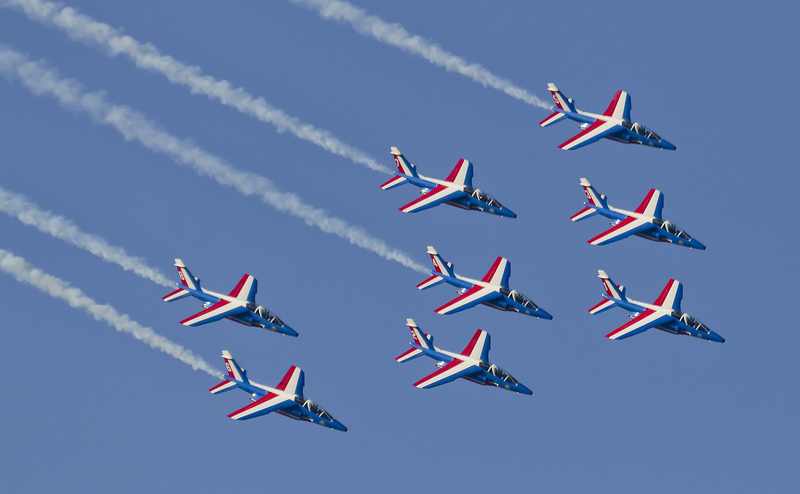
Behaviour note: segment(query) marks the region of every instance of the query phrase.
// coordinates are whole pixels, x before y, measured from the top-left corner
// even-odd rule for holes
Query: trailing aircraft
[[[631,99],[626,91],[618,91],[606,111],[602,115],[582,111],[575,108],[574,101],[565,97],[554,84],[549,83],[548,88],[554,99],[556,106],[551,109],[555,112],[539,124],[543,127],[547,127],[566,118],[579,122],[582,132],[560,145],[559,149],[568,150],[580,148],[604,138],[628,144],[638,144],[668,150],[676,150],[676,146],[663,139],[653,131],[636,122],[631,123]]]
[[[408,183],[421,187],[421,197],[400,208],[402,212],[411,213],[425,210],[444,203],[463,209],[476,210],[507,217],[516,218],[516,214],[503,206],[496,200],[479,189],[474,189],[472,185],[473,170],[472,165],[468,160],[460,159],[450,175],[444,180],[439,180],[423,176],[418,174],[414,165],[409,163],[396,146],[390,148],[399,171],[393,172],[396,176],[382,185],[382,189],[387,190]]]
[[[244,390],[249,394],[252,403],[228,415],[229,418],[236,420],[246,420],[274,412],[297,420],[310,422],[337,430],[346,432],[347,428],[316,403],[303,397],[304,377],[304,371],[292,365],[276,388],[272,388],[250,381],[247,376],[245,370],[241,369],[228,351],[222,351],[222,356],[226,363],[227,375],[224,381],[208,390],[213,394],[217,394],[237,388]]]
[[[413,347],[395,359],[401,363],[423,355],[434,359],[439,370],[415,383],[414,386],[421,389],[426,389],[448,383],[460,378],[483,385],[492,386],[532,396],[532,391],[518,381],[512,376],[494,364],[488,361],[491,337],[486,331],[478,329],[465,349],[459,354],[439,349],[433,345],[433,336],[423,333],[412,319],[407,319],[407,324],[411,331],[414,341],[409,344]]]
[[[610,339],[623,339],[643,332],[651,328],[659,329],[674,334],[681,334],[717,342],[724,343],[725,339],[686,313],[681,313],[682,284],[674,279],[670,280],[652,305],[627,298],[625,287],[614,284],[603,270],[598,271],[606,292],[603,296],[604,300],[589,310],[590,314],[597,314],[605,311],[613,307],[620,307],[628,311],[632,320],[605,336]]]
[[[523,314],[545,319],[552,319],[552,316],[516,290],[510,290],[508,286],[511,272],[511,264],[506,258],[498,257],[486,275],[480,281],[460,276],[454,273],[453,264],[444,261],[433,247],[427,246],[427,252],[431,257],[434,267],[430,277],[418,285],[418,289],[423,290],[444,282],[457,287],[460,296],[435,310],[439,314],[452,314],[482,304],[502,311],[513,311]]]
[[[255,296],[257,289],[257,280],[253,276],[245,274],[233,290],[227,295],[214,292],[205,289],[200,286],[200,280],[192,275],[180,259],[175,259],[175,265],[178,269],[181,284],[176,284],[178,289],[162,298],[166,302],[170,302],[191,296],[203,301],[204,310],[180,322],[186,326],[198,326],[226,318],[245,325],[259,327],[283,334],[296,337],[298,333],[288,326],[282,320],[262,306],[256,305]]]
[[[588,241],[591,245],[604,245],[634,235],[654,241],[671,243],[695,249],[705,250],[705,246],[672,223],[662,219],[662,210],[664,202],[664,195],[656,189],[651,189],[643,201],[636,210],[632,212],[608,206],[606,196],[598,193],[586,178],[581,178],[579,183],[583,186],[588,202],[583,203],[586,207],[571,217],[572,222],[577,222],[595,215],[599,214],[612,220],[613,227]]]

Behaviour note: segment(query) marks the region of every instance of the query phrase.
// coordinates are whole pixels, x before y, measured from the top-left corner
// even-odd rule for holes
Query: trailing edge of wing
[[[245,420],[257,417],[278,410],[291,407],[297,404],[288,397],[269,393],[256,401],[228,415],[229,418],[236,420]]]
[[[610,339],[623,339],[638,334],[658,325],[665,323],[673,319],[668,315],[658,313],[648,308],[638,316],[605,336]]]
[[[653,227],[653,224],[646,220],[628,217],[615,226],[588,241],[591,245],[604,245],[627,237]]]
[[[246,312],[250,312],[244,306],[236,306],[225,300],[221,300],[207,309],[204,310],[180,322],[186,326],[196,326],[220,320],[227,317]]]
[[[618,131],[623,128],[612,122],[598,120],[583,131],[559,146],[560,149],[567,150],[576,149],[597,141],[602,138]]]
[[[435,310],[439,314],[450,314],[467,309],[496,298],[503,298],[502,294],[490,288],[486,288],[476,285],[460,296]]]
[[[438,205],[449,200],[454,200],[466,194],[460,189],[439,185],[426,194],[400,208],[400,211],[407,213],[415,212],[427,209]]]
[[[451,382],[465,375],[470,374],[480,369],[471,363],[455,359],[440,369],[414,384],[415,388],[426,389]]]

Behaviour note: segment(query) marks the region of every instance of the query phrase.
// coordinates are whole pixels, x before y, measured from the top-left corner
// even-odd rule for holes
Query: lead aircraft
[[[650,304],[628,299],[625,293],[625,288],[621,285],[615,285],[603,270],[598,271],[606,292],[603,296],[604,300],[589,310],[590,314],[597,314],[605,311],[613,307],[620,307],[630,312],[631,321],[606,335],[610,339],[623,339],[643,332],[651,328],[659,329],[674,334],[682,334],[716,342],[725,343],[724,338],[709,329],[702,323],[696,320],[686,313],[681,313],[682,284],[674,279],[670,280],[654,303]]]
[[[181,324],[194,327],[226,318],[245,325],[259,327],[283,334],[296,337],[298,333],[288,326],[279,318],[262,306],[257,306],[255,302],[255,295],[257,291],[257,280],[253,276],[245,274],[236,286],[228,295],[212,292],[201,287],[199,279],[194,277],[180,259],[175,259],[175,265],[178,270],[181,283],[176,285],[178,289],[162,298],[166,303],[192,296],[203,301],[204,310],[182,321]]]
[[[497,366],[488,362],[488,356],[490,348],[490,335],[484,330],[477,330],[466,348],[459,354],[439,349],[433,345],[433,336],[423,333],[412,319],[407,319],[407,324],[411,331],[414,342],[409,344],[413,347],[395,359],[401,363],[424,355],[434,359],[439,370],[415,383],[414,386],[421,389],[426,389],[448,383],[460,378],[483,385],[492,386],[532,396],[532,391],[519,382],[509,374]]]
[[[445,282],[459,288],[458,292],[460,296],[434,311],[439,314],[452,314],[481,304],[504,311],[512,311],[544,319],[552,319],[552,316],[516,290],[510,290],[508,286],[511,272],[511,264],[506,258],[498,257],[486,275],[480,281],[456,275],[453,270],[453,264],[444,261],[433,247],[427,246],[427,252],[431,257],[435,270],[430,272],[433,275],[418,285],[418,289],[423,290],[439,284]]]
[[[548,88],[554,99],[556,106],[551,109],[555,112],[539,124],[543,127],[547,127],[566,118],[579,122],[582,132],[560,145],[559,149],[568,150],[580,148],[604,138],[628,144],[638,144],[668,150],[676,150],[676,146],[663,139],[656,133],[637,122],[631,123],[631,99],[626,91],[618,91],[606,111],[602,114],[596,114],[582,111],[575,108],[573,100],[566,98],[554,84],[549,83]]]
[[[393,172],[396,176],[382,185],[382,189],[387,190],[408,183],[421,187],[421,197],[400,208],[402,212],[411,213],[425,210],[444,203],[463,209],[472,210],[477,210],[506,217],[517,218],[516,214],[503,206],[496,200],[479,189],[474,189],[472,185],[473,172],[471,162],[461,159],[447,178],[443,181],[419,175],[414,165],[409,163],[396,146],[390,148],[399,171]]]
[[[654,241],[667,242],[696,249],[705,250],[705,246],[672,223],[662,219],[662,211],[664,200],[663,194],[655,189],[651,189],[643,201],[636,210],[632,212],[608,206],[606,196],[599,194],[585,177],[579,180],[589,201],[584,203],[586,207],[571,217],[572,222],[577,222],[595,215],[599,214],[612,220],[613,227],[588,241],[591,245],[604,245],[634,235]]]
[[[272,388],[250,381],[246,375],[246,371],[240,368],[228,351],[222,351],[222,356],[225,361],[228,374],[224,381],[208,390],[213,394],[217,394],[234,389],[239,388],[249,393],[252,403],[228,415],[229,418],[236,420],[246,420],[274,412],[297,420],[310,422],[344,432],[348,429],[317,404],[303,397],[304,377],[304,371],[292,365],[276,388]]]

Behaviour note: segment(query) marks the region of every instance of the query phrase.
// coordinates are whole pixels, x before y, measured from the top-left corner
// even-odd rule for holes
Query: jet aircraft
[[[246,420],[274,412],[297,420],[310,422],[337,430],[346,432],[347,428],[314,402],[303,397],[304,377],[304,371],[292,365],[276,388],[271,388],[251,381],[247,378],[245,370],[241,369],[228,351],[223,351],[222,356],[225,361],[228,374],[224,381],[208,390],[213,394],[218,394],[233,389],[239,388],[249,393],[252,403],[228,415],[229,418],[236,420]]]
[[[655,189],[651,189],[646,197],[636,210],[632,212],[608,206],[606,196],[598,193],[586,178],[581,178],[579,183],[583,186],[588,202],[584,203],[586,207],[571,217],[572,222],[576,222],[598,214],[611,219],[613,227],[588,241],[591,245],[604,245],[634,235],[654,241],[671,243],[696,249],[704,250],[705,246],[672,223],[663,219],[661,214],[664,201],[663,193]]]
[[[724,338],[712,331],[706,326],[686,313],[681,313],[682,284],[674,279],[670,280],[654,303],[650,304],[633,300],[627,298],[624,287],[620,285],[615,285],[604,271],[600,270],[598,272],[606,291],[603,295],[604,300],[589,310],[590,314],[596,314],[617,306],[629,311],[632,320],[605,336],[610,339],[623,339],[643,332],[651,328],[656,328],[674,334],[682,334],[692,336],[710,341],[725,343]]]
[[[179,258],[174,262],[178,270],[181,283],[176,285],[178,289],[162,298],[166,303],[181,299],[190,295],[203,301],[204,310],[180,322],[186,326],[198,326],[226,318],[245,325],[259,327],[290,336],[298,336],[297,332],[287,325],[279,318],[262,306],[257,306],[255,302],[255,295],[257,291],[257,280],[253,276],[245,274],[233,290],[227,295],[217,293],[201,288],[199,279],[194,277]]]
[[[552,93],[556,106],[551,109],[555,112],[540,123],[541,127],[546,127],[566,118],[579,122],[582,132],[560,145],[559,149],[568,150],[580,148],[604,138],[628,144],[639,144],[662,149],[675,150],[676,146],[663,139],[651,130],[636,122],[632,123],[630,115],[631,105],[631,99],[626,91],[618,91],[606,111],[601,115],[586,112],[576,109],[573,100],[565,97],[554,84],[548,83],[548,90]]]
[[[417,388],[426,389],[448,383],[460,378],[483,385],[492,386],[532,396],[532,391],[519,382],[509,374],[497,366],[488,362],[488,356],[490,348],[490,335],[484,330],[477,330],[466,348],[459,354],[439,349],[433,345],[433,336],[423,333],[412,319],[407,319],[407,324],[411,331],[414,341],[409,344],[413,347],[395,359],[401,363],[423,355],[427,356],[436,360],[436,364],[440,369],[414,384]]]
[[[394,172],[396,176],[382,185],[381,189],[388,190],[406,183],[410,183],[421,188],[421,197],[400,208],[402,212],[411,213],[428,209],[443,203],[463,209],[484,211],[493,214],[507,217],[516,218],[516,214],[503,206],[496,200],[479,189],[474,189],[472,185],[473,172],[471,162],[461,159],[447,178],[443,181],[419,175],[414,165],[410,164],[396,146],[391,148],[391,152],[394,156],[398,171]]]
[[[504,311],[512,311],[544,319],[552,319],[552,316],[516,290],[510,290],[508,286],[511,272],[511,263],[503,257],[498,257],[486,275],[480,281],[460,276],[454,273],[453,264],[444,261],[433,247],[427,246],[427,252],[431,257],[435,271],[431,271],[432,276],[418,285],[418,289],[423,290],[444,282],[458,287],[459,296],[441,307],[434,311],[439,314],[452,314],[481,304]]]

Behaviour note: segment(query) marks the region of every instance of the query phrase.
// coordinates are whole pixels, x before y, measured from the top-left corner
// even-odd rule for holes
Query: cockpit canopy
[[[696,320],[691,316],[687,313],[682,313],[679,320],[685,324],[697,330],[702,331],[706,333],[710,333],[710,329],[708,328],[702,323]]]
[[[324,419],[330,421],[334,420],[332,416],[320,406],[310,400],[301,397],[297,397],[293,400],[303,408]]]
[[[643,125],[637,122],[635,122],[632,124],[626,120],[623,120],[622,125],[626,128],[648,139],[654,140],[659,142],[662,140],[660,136],[653,131],[647,128]]]
[[[690,235],[673,224],[671,222],[662,220],[658,218],[654,218],[654,223],[660,228],[682,239],[687,240],[691,240]]]
[[[473,189],[469,187],[465,187],[464,192],[477,199],[480,201],[485,203],[491,207],[501,209],[504,207],[498,201],[479,189]]]
[[[265,308],[262,306],[258,306],[254,311],[255,314],[265,319],[271,323],[282,327],[285,325],[282,320],[281,320],[275,315],[271,313]]]
[[[517,385],[518,381],[512,376],[506,372],[498,366],[493,364],[489,364],[485,362],[480,362],[479,365],[482,369],[486,371],[505,382],[509,383],[513,385]]]

